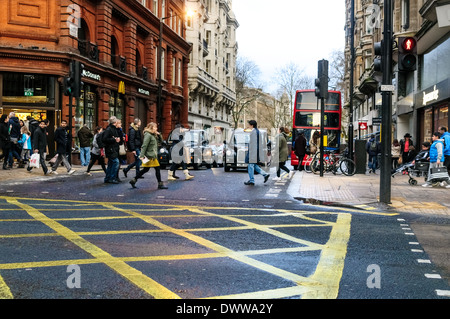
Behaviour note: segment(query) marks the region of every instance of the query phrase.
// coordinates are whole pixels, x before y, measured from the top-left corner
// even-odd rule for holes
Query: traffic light
[[[320,60],[318,63],[318,78],[315,79],[315,94],[318,98],[322,98],[327,99],[328,97],[328,61],[326,60]]]
[[[80,97],[82,88],[84,84],[81,80],[83,71],[84,69],[84,64],[79,61],[75,61],[74,64],[74,88],[73,95],[75,98],[79,98]]]
[[[375,54],[374,63],[374,71],[379,72],[383,72],[383,41],[379,42],[374,43],[374,56]]]
[[[417,39],[414,37],[398,37],[398,67],[399,71],[408,72],[416,70],[417,62]]]
[[[75,86],[74,71],[73,64],[71,61],[69,68],[69,75],[64,77],[64,83],[63,81],[64,91],[64,95],[69,96],[73,96],[75,90]]]

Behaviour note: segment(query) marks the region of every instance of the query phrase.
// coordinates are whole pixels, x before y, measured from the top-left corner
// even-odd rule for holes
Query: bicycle
[[[341,156],[336,154],[331,151],[325,151],[324,153],[323,160],[324,172],[331,172],[335,175],[341,173],[347,176],[351,176],[355,174],[356,170],[356,166],[354,162],[349,158],[346,152]],[[321,157],[320,153],[316,153],[310,165],[310,168],[313,173],[318,174],[320,173],[320,159]]]

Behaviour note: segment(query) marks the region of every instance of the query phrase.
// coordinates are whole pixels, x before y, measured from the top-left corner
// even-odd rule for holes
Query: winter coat
[[[55,132],[54,139],[57,145],[57,150],[55,151],[59,154],[61,154],[65,155],[68,148],[69,137],[67,129],[62,127],[59,127]]]
[[[39,127],[39,128],[35,130],[33,137],[32,143],[33,147],[33,150],[38,150],[40,154],[42,154],[46,153],[47,145],[47,139],[46,130]]]
[[[22,134],[22,137],[20,141],[19,139],[19,144],[23,146],[21,147],[26,150],[31,150],[31,136],[27,134]]]
[[[260,129],[254,128],[250,134],[250,138],[248,151],[246,155],[245,162],[245,163],[252,164],[257,164],[261,162],[261,160],[264,160],[264,154],[263,152],[264,148],[262,136],[259,130]]]
[[[380,153],[380,143],[375,139],[377,138],[372,138],[367,142],[366,146],[366,150],[367,152],[370,156],[374,156]],[[375,149],[372,149],[371,145],[373,144],[371,143],[375,143],[376,146]]]
[[[449,132],[445,132],[441,137],[441,139],[443,139],[445,143],[444,148],[444,156],[450,156],[450,134]]]
[[[91,138],[93,138],[93,134],[90,129],[86,126],[84,126],[78,131],[77,135],[79,140],[80,146],[82,148],[91,146]]]
[[[11,144],[9,132],[9,123],[5,123],[4,122],[0,123],[0,148],[5,149],[6,149],[10,148]]]
[[[279,156],[279,161],[282,162],[287,162],[289,153],[288,155],[287,137],[285,133],[281,133],[277,135],[278,148]]]
[[[401,149],[400,150],[400,154],[403,154],[405,152],[405,141],[403,138],[400,142]],[[413,140],[410,137],[409,142],[409,146],[414,146]],[[408,150],[406,151],[407,153],[408,151]]]
[[[110,124],[106,129],[102,135],[103,135],[103,139],[102,140],[105,146],[105,156],[110,159],[115,159],[119,157],[119,145],[123,144],[123,134],[119,132],[119,130],[112,124]],[[116,142],[115,138],[119,137],[121,141],[117,142]]]
[[[430,163],[436,163],[438,159],[442,162],[444,161],[443,150],[444,146],[443,141],[442,139],[438,139],[433,142],[430,148],[430,154],[429,152],[430,159]]]
[[[135,151],[140,149],[142,145],[142,136],[141,132],[138,127],[134,124],[131,124],[129,131],[128,140],[128,144],[127,146],[129,151]]]
[[[92,142],[91,153],[95,155],[99,155],[101,154],[101,150],[97,142],[97,139],[99,135],[99,133],[95,134]]]
[[[10,133],[10,137],[13,138],[19,139],[21,135],[20,129],[21,130],[20,122],[18,117],[12,117],[11,119],[10,117],[9,123],[11,127]]]
[[[158,140],[156,136],[156,134],[150,133],[150,131],[146,129],[144,129],[144,139],[141,150],[141,157],[146,157],[149,159],[156,159],[158,154]]]
[[[394,158],[399,158],[400,156],[400,151],[401,147],[400,145],[394,146],[396,145],[392,145],[391,150],[391,156]]]
[[[306,139],[303,135],[299,135],[296,139],[295,141],[294,150],[295,155],[301,160],[303,160],[303,159],[306,154],[306,149],[307,143]]]

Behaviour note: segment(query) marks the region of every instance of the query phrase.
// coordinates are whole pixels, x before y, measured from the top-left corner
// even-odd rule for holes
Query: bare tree
[[[330,60],[329,76],[330,80],[329,87],[334,88],[339,91],[344,91],[345,65],[345,55],[343,51],[335,50],[331,53]]]
[[[281,96],[285,96],[282,103],[288,102],[289,107],[287,108],[282,105],[282,109],[289,114],[284,114],[285,117],[292,118],[294,107],[294,103],[296,91],[302,89],[312,89],[314,84],[314,79],[304,74],[304,70],[294,63],[291,62],[286,65],[277,71],[277,75],[276,76],[279,87],[277,94],[281,101]],[[280,121],[290,123],[285,120]]]
[[[237,128],[240,120],[246,109],[251,103],[259,97],[262,91],[257,89],[255,90],[246,90],[247,87],[257,88],[261,88],[259,81],[260,71],[257,65],[252,61],[247,58],[238,56],[236,63],[236,104],[232,111],[232,115],[234,128]]]

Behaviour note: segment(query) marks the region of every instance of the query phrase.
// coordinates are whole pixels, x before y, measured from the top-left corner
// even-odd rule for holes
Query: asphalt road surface
[[[0,298],[33,299],[244,299],[449,299],[450,286],[442,270],[431,261],[420,241],[412,232],[407,216],[383,212],[306,205],[291,197],[293,182],[285,179],[280,182],[268,181],[265,185],[261,176],[256,176],[256,186],[247,186],[242,183],[248,179],[246,172],[224,172],[220,167],[209,170],[192,171],[194,179],[187,182],[179,171],[180,180],[168,183],[169,190],[158,190],[154,174],[150,172],[132,189],[126,177],[121,184],[103,184],[103,174],[44,177],[31,181],[4,183],[0,188]],[[176,308],[181,312],[188,313],[188,308]],[[210,314],[220,310],[210,308]]]

